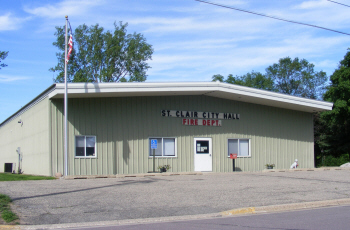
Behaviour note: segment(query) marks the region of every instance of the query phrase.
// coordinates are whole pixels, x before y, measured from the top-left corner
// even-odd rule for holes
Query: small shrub
[[[18,217],[18,216],[10,210],[6,209],[7,210],[2,211],[1,216],[4,221],[8,223],[13,221],[19,218]]]
[[[344,154],[339,157],[330,156],[320,157],[317,160],[317,167],[328,166],[339,166],[341,165],[349,162],[349,156],[348,154]]]
[[[0,208],[1,218],[7,223],[11,222],[19,218],[18,217],[15,213],[14,214],[11,210],[9,206],[9,203],[13,201],[11,199],[9,196],[2,194],[0,194]]]

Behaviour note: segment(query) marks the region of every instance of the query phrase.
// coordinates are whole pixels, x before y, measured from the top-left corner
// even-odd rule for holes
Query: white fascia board
[[[200,85],[197,83],[100,83],[96,84],[90,83],[68,83],[68,93],[72,94],[83,93],[102,93],[125,92],[151,92],[174,91],[179,92],[184,91],[182,92],[191,91],[199,91],[208,90],[208,85]],[[56,84],[56,90],[58,91],[52,93],[50,97],[55,97],[55,95],[64,94],[64,84],[60,83],[61,84]]]
[[[303,111],[312,112],[328,110],[332,110],[333,103],[298,97],[247,87],[225,83],[217,82],[182,82],[160,83],[133,83],[99,83],[95,84],[91,83],[68,83],[68,97],[74,98],[85,97],[138,96],[159,96],[182,95],[204,95],[251,103],[266,105]],[[64,92],[64,84],[56,84],[56,88],[53,92],[49,94],[49,98],[63,98]]]
[[[267,100],[271,101],[275,101],[292,104],[304,106],[309,107],[314,107],[315,109],[328,110],[332,110],[333,103],[311,99],[293,96],[290,95],[273,92],[247,87],[237,85],[229,84],[225,85],[221,91],[224,91],[228,93],[238,94],[243,96],[253,97]],[[224,89],[227,88],[226,90]],[[315,110],[318,111],[320,110]]]

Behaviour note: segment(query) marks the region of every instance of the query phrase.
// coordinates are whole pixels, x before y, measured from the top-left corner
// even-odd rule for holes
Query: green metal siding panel
[[[50,175],[50,168],[48,163],[50,159],[49,156],[49,118],[48,109],[49,105],[47,97],[45,97],[35,103],[29,108],[19,115],[10,120],[5,124],[1,126],[0,133],[0,172],[3,172],[3,167],[4,163],[16,163],[16,173],[18,169],[18,156],[16,152],[16,148],[20,147],[23,154],[23,159],[21,163],[22,171],[29,174]],[[17,123],[20,119],[23,123]]]
[[[313,167],[313,137],[312,114],[288,110],[205,96],[171,96],[167,97],[138,97],[69,99],[69,151],[70,159],[69,174],[81,175],[98,174],[119,174],[142,173],[152,170],[152,159],[149,155],[148,137],[177,137],[177,158],[156,158],[156,165],[170,164],[172,172],[194,171],[193,137],[211,137],[213,141],[213,171],[220,172],[227,172],[232,171],[232,161],[227,156],[227,139],[232,138],[249,138],[251,142],[251,157],[236,159],[236,166],[239,170],[246,171],[263,170],[266,163],[275,163],[277,168],[288,168],[295,158],[299,159],[300,166],[304,168]],[[183,126],[180,118],[162,117],[159,112],[163,109],[238,113],[242,116],[240,120],[222,120],[222,127],[192,126]],[[53,166],[53,170],[63,172],[62,131],[63,120],[62,113],[62,100],[52,100],[51,112],[54,123],[52,131]],[[74,135],[95,135],[97,140],[97,159],[84,159],[74,158]]]

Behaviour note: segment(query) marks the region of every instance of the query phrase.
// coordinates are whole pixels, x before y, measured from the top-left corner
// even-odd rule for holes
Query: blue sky
[[[305,26],[288,23],[241,12],[222,8],[190,0],[65,0],[61,1],[18,0],[14,1],[2,1],[0,12],[0,51],[10,51],[4,62],[9,66],[0,70],[0,123],[51,85],[55,76],[47,70],[57,64],[56,53],[57,49],[53,46],[55,27],[64,25],[65,21],[64,15],[68,15],[73,29],[82,24],[93,25],[97,23],[107,30],[111,30],[115,21],[129,22],[128,33],[142,33],[154,49],[153,59],[149,63],[152,68],[148,72],[147,82],[172,81],[211,81],[213,74],[232,75],[242,75],[252,71],[264,72],[265,68],[284,57],[304,58],[315,65],[317,71],[324,70],[330,76],[337,67],[350,46],[350,36]],[[211,0],[212,2],[329,28],[350,33],[350,8],[324,0],[301,1],[297,0]],[[350,5],[350,0],[339,0],[338,2]]]

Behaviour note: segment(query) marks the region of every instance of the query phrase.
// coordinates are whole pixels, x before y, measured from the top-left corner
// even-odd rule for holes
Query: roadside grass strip
[[[7,223],[11,222],[18,219],[18,216],[14,213],[11,210],[9,206],[12,201],[10,197],[6,195],[2,194],[0,194],[0,208],[1,218]]]
[[[55,177],[41,176],[30,175],[20,174],[4,173],[0,173],[0,181],[15,181],[32,180],[51,180],[56,179]]]

